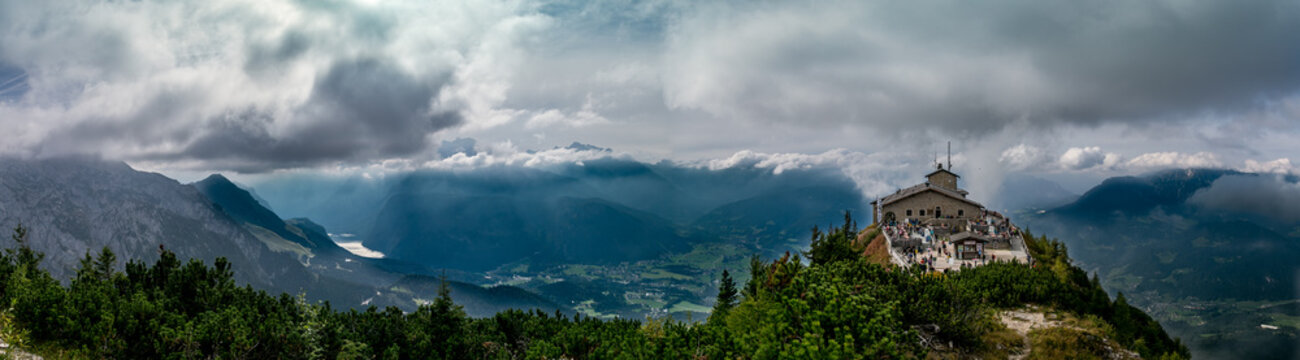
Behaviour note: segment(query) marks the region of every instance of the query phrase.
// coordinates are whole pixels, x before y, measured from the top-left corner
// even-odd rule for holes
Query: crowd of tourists
[[[881,226],[881,231],[890,239],[892,250],[900,260],[909,266],[919,266],[928,271],[939,271],[958,270],[982,265],[998,260],[997,255],[991,254],[981,246],[971,251],[975,253],[973,257],[963,259],[958,249],[960,245],[952,243],[948,236],[954,232],[969,231],[992,241],[1009,241],[1012,236],[1018,236],[1018,230],[1007,218],[996,212],[985,211],[979,219],[968,220],[963,228],[949,228],[947,222],[941,222],[936,226],[928,226],[919,219],[904,219],[900,221],[892,221]],[[1002,259],[1009,262],[1015,259]]]

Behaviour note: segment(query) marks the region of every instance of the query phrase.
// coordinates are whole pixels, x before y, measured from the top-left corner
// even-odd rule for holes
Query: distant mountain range
[[[45,264],[56,277],[67,280],[83,255],[106,245],[124,259],[155,260],[161,245],[183,257],[210,261],[219,256],[229,258],[240,281],[274,292],[306,293],[310,299],[327,300],[339,307],[398,306],[407,309],[435,297],[442,273],[448,277],[453,299],[474,316],[486,316],[511,307],[634,316],[649,308],[673,314],[704,314],[715,273],[740,266],[750,253],[772,255],[806,246],[811,226],[836,222],[847,209],[866,218],[865,201],[853,182],[837,171],[795,169],[776,174],[769,169],[742,166],[714,169],[608,158],[546,168],[496,166],[470,170],[429,170],[376,177],[299,175],[256,184],[257,194],[217,174],[190,185],[114,162],[85,158],[0,159],[0,227],[28,226],[33,247],[47,254]],[[1181,169],[1107,180],[1078,197],[1043,179],[1009,179],[1019,194],[1039,194],[1040,199],[999,197],[999,204],[1051,210],[1018,213],[1015,220],[1035,232],[1062,239],[1081,266],[1098,273],[1107,289],[1123,292],[1189,342],[1197,354],[1222,355],[1219,349],[1257,349],[1245,356],[1294,356],[1300,310],[1297,292],[1300,225],[1294,205],[1256,206],[1245,201],[1280,202],[1266,188],[1294,189],[1298,179],[1209,169]],[[388,255],[380,260],[358,256],[338,246],[332,237],[346,235]],[[1259,324],[1280,324],[1280,329],[1261,332]]]
[[[397,259],[437,268],[485,271],[516,262],[544,265],[571,263],[603,264],[652,259],[688,250],[693,243],[722,241],[738,229],[749,234],[759,249],[787,249],[791,239],[804,240],[812,225],[840,218],[846,209],[864,215],[865,201],[855,184],[838,171],[792,170],[774,175],[770,169],[743,167],[714,170],[682,166],[669,163],[649,164],[609,157],[545,169],[501,166],[467,170],[427,170],[370,180],[359,176],[302,182],[292,178],[278,179],[254,185],[271,206],[288,215],[317,219],[328,228],[357,235],[367,247]],[[335,208],[352,215],[338,218]]]
[[[603,264],[636,263],[689,252],[704,244],[726,244],[728,251],[777,253],[805,246],[811,225],[838,220],[846,209],[864,215],[865,202],[853,182],[836,170],[789,170],[777,175],[765,168],[741,167],[715,170],[664,163],[652,164],[609,158],[543,169],[501,166],[473,170],[412,172],[373,179],[358,177],[298,176],[257,185],[257,194],[216,174],[188,186],[158,174],[136,171],[125,164],[89,158],[20,159],[0,159],[0,226],[11,228],[20,223],[30,229],[34,247],[48,255],[45,265],[59,278],[68,279],[84,255],[107,245],[123,259],[155,260],[161,245],[183,257],[210,262],[217,257],[229,258],[241,281],[272,292],[306,293],[310,299],[327,300],[339,307],[395,305],[407,309],[435,296],[439,275],[447,275],[453,298],[472,315],[485,316],[507,308],[570,309],[593,295],[601,301],[597,308],[618,307],[631,317],[638,307],[623,304],[623,293],[639,285],[574,279],[535,283],[528,289],[506,285],[492,286],[482,272],[505,266],[532,265],[534,269],[571,264]],[[331,236],[345,233],[388,255],[381,259],[362,258],[339,247]],[[646,279],[675,297],[701,303],[696,294],[709,294],[707,286],[691,285],[690,290],[666,288],[653,277],[682,275],[651,271]],[[674,270],[709,278],[724,264],[702,261],[699,268]],[[739,254],[720,256],[733,263]]]
[[[291,258],[279,255],[264,245],[228,214],[215,206],[199,190],[158,174],[139,172],[120,162],[107,162],[86,158],[70,158],[39,160],[24,160],[0,158],[0,226],[7,230],[21,224],[30,229],[31,245],[46,254],[46,263],[55,278],[66,279],[72,275],[82,256],[106,246],[124,258],[156,260],[161,246],[188,257],[209,261],[218,256],[225,256],[243,273],[240,280],[259,285],[289,288],[309,284],[310,276],[294,269],[302,267]]]
[[[307,219],[284,220],[261,204],[252,194],[217,174],[189,186],[158,174],[139,172],[122,163],[88,158],[61,158],[34,160],[0,158],[0,225],[9,230],[20,224],[29,229],[29,238],[33,248],[46,254],[44,265],[57,278],[66,280],[74,273],[82,256],[107,246],[122,259],[156,260],[161,246],[185,258],[211,262],[217,257],[229,258],[239,281],[274,292],[305,293],[311,299],[331,301],[335,306],[394,305],[411,310],[420,299],[431,299],[437,295],[406,274],[432,275],[436,270],[406,263],[357,257],[332,242],[325,228]],[[472,315],[487,316],[508,308],[558,309],[555,304],[525,290],[509,286],[487,288],[461,281],[451,281],[454,299]],[[460,272],[447,272],[451,279],[469,279],[474,276]]]
[[[1112,178],[1091,189],[1075,201],[1040,214],[1024,214],[1017,220],[1035,233],[1056,237],[1068,244],[1070,255],[1084,267],[1100,274],[1105,288],[1126,293],[1134,304],[1145,307],[1175,333],[1190,341],[1193,351],[1202,355],[1225,356],[1219,349],[1255,349],[1259,353],[1233,353],[1229,356],[1290,358],[1296,354],[1297,327],[1285,327],[1277,331],[1261,331],[1258,324],[1296,324],[1290,320],[1300,314],[1298,285],[1300,280],[1300,230],[1294,219],[1280,218],[1263,207],[1225,207],[1206,201],[1209,195],[1221,193],[1225,185],[1245,181],[1258,186],[1232,189],[1229,198],[1251,198],[1253,193],[1270,191],[1268,187],[1294,187],[1296,179],[1215,169],[1177,169],[1144,175]]]
[[[1229,170],[1189,169],[1166,171],[1140,177],[1124,177],[1108,179],[1072,203],[1024,220],[1026,225],[1049,234],[1059,234],[1072,248],[1075,258],[1085,263],[1107,268],[1125,266],[1128,273],[1141,275],[1143,280],[1118,287],[1130,291],[1156,290],[1162,293],[1211,299],[1229,298],[1269,300],[1296,298],[1294,259],[1300,258],[1300,240],[1288,235],[1284,225],[1265,220],[1267,214],[1227,213],[1199,206],[1189,201],[1198,191],[1209,188],[1216,180],[1226,177],[1256,177],[1261,175],[1240,173]],[[1179,286],[1186,281],[1195,281],[1198,286]]]
[[[1070,203],[1077,199],[1079,195],[1065,189],[1055,182],[1040,178],[1023,174],[1014,174],[1006,177],[993,195],[991,201],[986,206],[993,209],[1015,212],[1020,211],[1033,211],[1051,209]]]

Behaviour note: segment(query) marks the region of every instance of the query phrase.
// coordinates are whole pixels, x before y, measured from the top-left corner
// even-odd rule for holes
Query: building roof
[[[981,235],[967,231],[966,231],[951,235],[950,240],[954,242],[969,240],[973,240],[983,242],[989,242],[989,239]]]
[[[983,208],[983,206],[977,202],[967,199],[962,193],[941,187],[932,185],[929,183],[925,183],[900,190],[894,194],[886,196],[877,201],[882,207],[909,197],[923,193],[927,191],[934,191],[940,194],[954,199],[960,201],[968,203],[978,207]]]
[[[928,178],[938,173],[947,173],[952,175],[955,177],[959,178],[961,177],[957,174],[945,169],[941,168],[940,168],[926,175],[927,179]]]

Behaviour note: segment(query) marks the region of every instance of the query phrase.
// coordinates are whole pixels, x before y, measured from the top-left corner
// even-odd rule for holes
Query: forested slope
[[[43,256],[25,243],[25,230],[18,229],[0,260],[0,301],[12,306],[0,313],[0,322],[17,326],[4,328],[2,341],[39,353],[91,358],[482,358],[818,358],[996,356],[1022,351],[993,339],[1003,328],[995,317],[996,311],[1033,304],[1098,323],[1097,332],[1146,357],[1187,357],[1187,349],[1166,335],[1160,325],[1119,298],[1114,301],[1082,271],[1069,265],[1064,245],[1042,238],[1026,238],[1040,266],[998,263],[949,275],[890,269],[865,262],[850,241],[859,232],[850,223],[827,232],[816,232],[805,264],[796,253],[770,262],[752,259],[750,280],[738,289],[725,274],[720,284],[720,302],[707,322],[688,323],[669,320],[601,320],[562,313],[506,311],[489,318],[472,319],[452,300],[445,282],[438,297],[409,314],[396,308],[337,311],[327,303],[311,304],[289,294],[274,295],[236,284],[227,261],[219,258],[210,266],[196,260],[184,263],[165,250],[153,265],[128,260],[125,272],[114,271],[115,256],[105,249],[96,256],[86,255],[70,286],[63,286],[38,266]],[[1061,338],[1034,346],[1028,355],[1042,357],[1064,348],[1073,351],[1101,351],[1074,343],[1084,341]],[[1104,353],[1085,353],[1080,356],[1108,356]]]

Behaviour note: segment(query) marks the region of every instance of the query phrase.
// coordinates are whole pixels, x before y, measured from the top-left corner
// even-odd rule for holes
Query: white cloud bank
[[[1090,172],[1106,175],[1141,172],[1177,168],[1230,168],[1247,173],[1296,174],[1297,170],[1288,157],[1265,161],[1246,158],[1240,166],[1232,167],[1213,152],[1203,152],[1187,153],[1172,151],[1142,153],[1132,157],[1127,157],[1115,152],[1108,152],[1097,146],[1070,147],[1055,157],[1049,151],[1040,147],[1024,144],[1020,144],[1003,149],[998,163],[1005,171],[1048,172]]]
[[[1147,153],[1139,155],[1125,162],[1125,166],[1130,169],[1151,169],[1174,168],[1222,168],[1224,165],[1215,154],[1207,152],[1199,152],[1191,154],[1175,152],[1157,152],[1155,153]]]
[[[835,149],[817,154],[785,153],[763,153],[746,150],[738,152],[726,158],[698,161],[686,164],[716,170],[737,167],[751,167],[771,169],[774,174],[797,169],[832,169],[842,171],[844,175],[855,182],[860,190],[869,198],[891,193],[898,188],[922,181],[908,170],[916,169],[909,161],[894,154],[877,153],[870,154],[842,149]]]
[[[1255,173],[1274,174],[1287,175],[1300,173],[1295,166],[1293,166],[1290,159],[1286,158],[1281,158],[1269,161],[1264,161],[1246,160],[1244,166],[1239,169],[1244,172]]]
[[[1009,170],[1017,171],[1040,167],[1050,159],[1044,150],[1037,147],[1024,144],[1018,144],[1018,145],[1005,149],[999,158],[999,162]]]
[[[1119,154],[1113,153],[1103,153],[1100,147],[1080,147],[1071,148],[1061,155],[1058,161],[1061,167],[1067,170],[1081,170],[1090,169],[1098,167],[1105,168],[1112,168],[1119,163],[1120,158]]]

